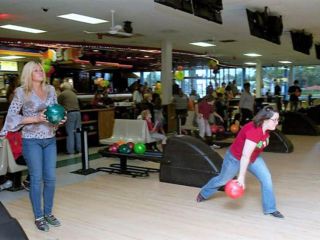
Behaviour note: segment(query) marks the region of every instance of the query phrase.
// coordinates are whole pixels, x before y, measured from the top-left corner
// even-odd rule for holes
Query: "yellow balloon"
[[[181,81],[184,79],[184,72],[182,71],[176,71],[175,74],[175,79]]]

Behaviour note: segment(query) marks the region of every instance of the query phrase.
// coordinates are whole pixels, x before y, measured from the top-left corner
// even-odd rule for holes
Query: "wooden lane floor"
[[[247,187],[244,197],[238,200],[228,199],[223,192],[219,192],[216,196],[209,200],[198,204],[195,199],[199,189],[195,188],[159,182],[157,173],[152,174],[147,178],[134,178],[118,175],[111,175],[107,173],[101,173],[82,178],[80,181],[69,184],[58,184],[56,192],[54,214],[62,221],[62,226],[58,228],[51,228],[48,233],[39,232],[34,226],[30,202],[27,196],[4,203],[12,216],[18,219],[30,239],[57,239],[61,240],[68,239],[135,240],[139,239],[150,240],[239,239],[280,239],[320,239],[320,193],[318,186],[320,179],[320,137],[298,136],[289,136],[295,146],[294,152],[289,154],[271,153],[263,154],[272,174],[276,193],[278,208],[286,216],[283,220],[263,215],[261,208],[259,184],[255,178],[248,174],[247,179]],[[102,158],[94,161],[94,167],[103,166],[114,160],[107,160]],[[62,169],[58,169],[58,178],[70,174],[68,170],[61,174]],[[149,166],[151,164],[137,160],[137,164]],[[223,154],[226,149],[218,149],[219,153]]]

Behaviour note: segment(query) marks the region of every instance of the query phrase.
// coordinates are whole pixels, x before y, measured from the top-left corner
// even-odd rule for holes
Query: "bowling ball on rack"
[[[84,115],[83,113],[82,119],[85,123],[86,122],[90,120],[90,118],[89,114],[85,113]]]
[[[64,107],[58,104],[54,104],[47,107],[45,113],[44,113],[48,121],[53,124],[59,124],[60,121],[64,119],[65,115],[65,111]]]
[[[216,133],[218,132],[219,128],[219,126],[215,124],[214,124],[210,126],[211,132],[215,134]]]
[[[118,150],[118,146],[116,145],[112,145],[108,147],[108,151],[111,152],[116,153]]]
[[[239,198],[244,194],[244,190],[242,186],[241,187],[237,181],[238,180],[230,180],[225,186],[225,192],[227,196],[233,199],[235,199]]]
[[[130,149],[133,150],[135,144],[132,142],[128,142],[127,144]]]
[[[137,154],[144,154],[146,150],[146,147],[144,143],[136,143],[134,146],[134,152]]]
[[[127,144],[123,144],[119,146],[118,151],[120,153],[128,154],[131,153],[131,150]]]

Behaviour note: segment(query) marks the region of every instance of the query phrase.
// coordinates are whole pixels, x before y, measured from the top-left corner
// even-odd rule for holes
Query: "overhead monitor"
[[[186,12],[194,15],[217,23],[222,24],[221,10],[223,9],[222,0],[168,0],[154,0],[154,2]]]
[[[280,37],[282,35],[283,29],[282,17],[281,16],[277,16],[269,15],[267,6],[264,11],[252,11],[248,9],[246,9],[247,16],[250,32],[250,34],[256,37],[261,38],[274,43],[277,44],[281,44]]]
[[[312,46],[313,42],[313,38],[312,34],[306,32],[302,30],[298,30],[300,31],[290,31],[293,48],[294,50],[305,54],[310,55],[310,50]]]
[[[320,60],[320,43],[316,43],[318,44],[315,44],[316,58]]]

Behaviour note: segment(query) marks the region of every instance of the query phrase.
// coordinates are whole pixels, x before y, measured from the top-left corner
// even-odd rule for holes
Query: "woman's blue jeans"
[[[56,167],[57,152],[56,147],[56,138],[38,139],[23,139],[23,155],[25,159],[27,164],[30,177],[30,189],[29,194],[33,209],[34,215],[36,219],[52,213],[53,202],[55,189],[56,175],[55,171]],[[42,200],[41,198],[43,192],[43,203],[44,207],[42,211]]]
[[[276,211],[276,203],[273,188],[271,175],[262,157],[259,156],[254,163],[250,163],[248,167],[248,171],[254,175],[259,181],[261,186],[261,190],[263,211],[266,214]],[[206,199],[207,199],[217,192],[220,187],[224,186],[227,182],[233,178],[238,174],[240,167],[240,161],[235,158],[228,149],[225,155],[221,171],[219,175],[211,179],[201,190],[200,194]]]

